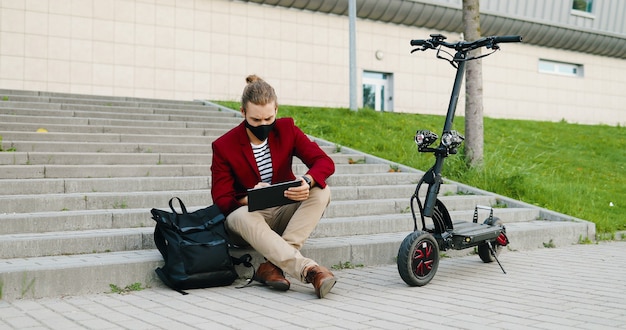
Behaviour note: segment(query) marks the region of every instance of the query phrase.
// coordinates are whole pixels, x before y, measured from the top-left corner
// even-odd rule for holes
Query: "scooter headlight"
[[[453,130],[452,131],[446,132],[442,135],[441,142],[444,146],[450,149],[453,149],[459,146],[463,141],[464,140],[464,136],[460,135],[457,131]]]
[[[428,130],[418,130],[415,135],[414,139],[419,148],[427,147],[431,145],[437,140],[438,136],[438,135]]]

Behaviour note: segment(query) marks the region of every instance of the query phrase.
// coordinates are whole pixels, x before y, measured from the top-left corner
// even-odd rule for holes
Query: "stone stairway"
[[[8,90],[0,91],[0,300],[83,294],[110,291],[110,283],[121,287],[138,282],[145,286],[161,285],[153,272],[163,261],[155,247],[152,236],[154,224],[149,211],[153,207],[167,209],[170,198],[179,196],[191,210],[211,204],[210,187],[211,141],[242,121],[238,113],[206,102],[191,102]],[[332,142],[315,139],[336,162],[336,172],[329,180],[332,190],[332,201],[318,227],[303,248],[304,254],[329,267],[348,263],[354,265],[393,264],[401,241],[413,230],[413,222],[409,209],[409,199],[422,172],[343,147],[340,151]],[[508,207],[495,209],[495,214],[505,222],[511,242],[509,250],[542,248],[546,242],[555,245],[574,244],[581,238],[594,238],[596,228],[593,224],[455,183],[443,185],[440,195],[454,219],[471,220],[474,206],[502,204]],[[303,174],[307,170],[300,162],[294,162],[295,174]],[[398,165],[400,172],[390,172],[391,165]],[[260,262],[261,257],[255,254],[255,262]],[[468,250],[456,253],[472,253]]]

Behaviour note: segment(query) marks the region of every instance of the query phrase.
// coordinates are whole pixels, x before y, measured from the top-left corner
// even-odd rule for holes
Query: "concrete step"
[[[535,208],[509,207],[496,207],[492,210],[494,211],[494,216],[500,219],[506,225],[513,223],[526,222],[528,221],[543,220],[540,210]],[[457,210],[455,211],[449,211],[450,215],[453,222],[459,220],[472,222],[474,210]],[[485,221],[489,216],[489,212],[484,210],[479,210],[478,215],[478,222],[481,223]]]
[[[163,153],[198,153],[203,154],[212,153],[211,145],[203,142],[195,144],[191,141],[185,144],[165,143],[139,142],[93,142],[87,143],[83,142],[35,141],[3,141],[1,146],[3,150],[11,150],[23,152],[30,152],[73,153],[152,153],[158,152]],[[149,136],[146,140],[151,140]]]
[[[0,213],[0,227],[3,235],[10,235],[30,233],[32,234],[52,232],[78,231],[87,230],[133,228],[154,226],[154,222],[151,219],[150,208],[136,209],[107,209],[85,210],[74,211],[70,210],[26,213]],[[191,211],[196,208],[190,207],[187,209]]]
[[[179,125],[182,127],[162,127],[156,130],[143,127],[129,126],[112,126],[80,125],[53,124],[47,123],[44,125],[34,123],[14,122],[0,122],[0,131],[29,132],[36,132],[39,128],[44,128],[50,133],[76,133],[101,134],[105,133],[124,134],[170,135],[183,136],[220,136],[228,130],[226,129],[220,129],[190,128]]]
[[[324,215],[329,218],[342,217],[387,214],[410,213],[410,194],[404,198],[382,199],[384,200],[376,199],[344,200],[332,200]],[[449,211],[473,209],[475,205],[495,205],[497,202],[496,198],[489,196],[482,196],[477,195],[473,196],[445,196],[438,198],[445,203]]]
[[[206,144],[210,145],[218,136],[190,136],[168,135],[134,134],[102,133],[72,133],[50,132],[46,133],[28,132],[0,131],[0,135],[3,136],[3,144],[13,141],[28,141],[71,142],[111,143],[159,143],[182,144]],[[18,149],[17,151],[27,151]]]
[[[234,117],[241,118],[240,114],[236,112],[227,112],[215,107],[196,104],[190,106],[186,105],[163,104],[153,103],[139,103],[138,106],[106,106],[94,104],[83,103],[81,104],[62,104],[59,110],[70,111],[82,111],[106,113],[143,114],[148,114],[172,116],[201,116],[214,118],[219,117],[224,118],[224,121],[230,122]]]
[[[155,191],[188,190],[211,189],[211,178],[208,176],[187,176],[185,177],[121,177],[113,178],[83,178],[33,179],[28,180],[16,179],[10,179],[0,180],[0,195],[34,195],[57,194],[87,193],[102,192],[122,192]]]
[[[132,152],[128,153],[116,152],[107,153],[101,152],[6,152],[0,153],[0,165],[111,165],[121,165],[186,164],[194,165],[211,164],[212,158],[212,153],[168,153],[164,152],[152,153],[148,145],[141,146],[137,145],[138,150],[146,150],[142,153]],[[347,164],[352,160],[360,156],[341,154],[330,154],[330,156],[336,164]],[[294,163],[300,161],[295,158]]]
[[[38,91],[30,91],[16,90],[0,89],[0,101],[5,102],[19,102],[58,103],[66,105],[71,104],[83,104],[92,105],[100,103],[106,106],[111,106],[114,104],[118,104],[126,106],[134,104],[138,107],[169,108],[185,109],[186,108],[205,108],[208,106],[202,101],[194,101],[174,100],[158,98],[125,97],[101,95],[81,94],[56,92]]]
[[[167,128],[194,128],[217,129],[228,130],[234,126],[230,123],[223,123],[219,121],[211,122],[204,121],[200,122],[167,121],[155,120],[129,120],[113,118],[61,117],[39,116],[7,115],[0,114],[0,122],[27,123],[35,123],[40,124],[44,129],[46,124],[67,125],[84,125],[107,126],[120,126],[143,127],[145,130]]]
[[[191,164],[169,165],[165,164],[143,165],[33,165],[30,164],[26,165],[3,165],[0,174],[0,179],[28,179],[51,178],[100,178],[123,177],[138,177],[201,176],[210,173],[210,164],[190,165]]]
[[[83,94],[57,92],[16,90],[0,89],[0,100],[6,102],[19,101],[21,97],[33,100],[40,100],[40,102],[70,104],[74,103],[93,104],[96,102],[107,101],[103,104],[112,104],[112,102],[117,102],[123,104],[136,103],[140,107],[146,104],[155,104],[169,107],[173,106],[178,108],[183,107],[197,107],[204,103],[200,101],[194,101],[176,100],[153,98],[128,97],[101,95]]]
[[[122,177],[141,177],[148,176],[152,177],[175,176],[200,176],[210,174],[210,164],[183,164],[169,165],[167,164],[139,165],[47,165],[39,164],[39,165],[28,164],[26,165],[3,165],[0,174],[0,179],[26,179],[49,178],[99,178]],[[387,173],[390,165],[384,164],[336,164],[336,168],[335,175],[348,174],[356,174],[369,175]],[[306,172],[306,167],[301,164],[294,164],[294,173],[300,174]],[[3,161],[13,164],[18,162],[18,159],[12,160],[10,153],[5,153],[10,155]],[[27,160],[20,159],[21,164]],[[0,158],[4,153],[0,153]]]
[[[0,114],[0,123],[25,123],[40,124],[42,127],[48,124],[55,125],[63,125],[67,126],[76,125],[89,125],[90,123],[89,118],[55,117],[47,117],[39,116],[35,117],[29,116],[24,116],[16,114],[8,115],[4,114]],[[179,123],[179,127],[183,127],[183,123]]]
[[[88,104],[62,104],[59,110],[63,111],[76,113],[80,112],[99,113],[105,114],[110,113],[115,113],[116,115],[123,114],[140,115],[138,114],[159,116],[166,116],[167,120],[174,121],[185,120],[187,119],[178,119],[187,117],[196,118],[210,118],[214,120],[218,120],[229,123],[235,123],[242,120],[239,112],[224,111],[216,107],[199,105],[187,106],[178,106],[167,104],[141,103],[137,106],[114,106],[116,107]],[[83,117],[85,115],[77,115]]]
[[[79,193],[64,193],[36,195],[0,195],[0,214],[15,214],[23,213],[69,211],[96,210],[125,209],[143,207],[149,207],[153,205],[167,205],[167,201],[172,197],[177,196],[194,203],[210,203],[210,189],[202,190],[159,191],[127,192],[101,192]]]
[[[4,95],[0,93],[0,107],[12,108],[63,109],[71,109],[72,106],[79,106],[83,109],[87,108],[94,109],[101,108],[105,109],[118,108],[127,108],[132,111],[139,112],[143,109],[160,109],[183,110],[203,110],[220,111],[220,108],[203,105],[201,102],[175,102],[162,100],[140,99],[123,99],[92,97],[78,98],[69,96],[67,97],[45,96],[9,95]]]
[[[325,265],[337,265],[348,261],[354,265],[362,264],[366,265],[395,264],[399,246],[404,239],[413,229],[409,228],[406,232],[389,232],[367,235],[359,235],[340,237],[310,238],[302,249],[302,253]],[[544,243],[548,244],[552,241],[553,246],[559,246],[577,244],[580,236],[584,237],[589,232],[588,223],[578,222],[574,223],[554,221],[532,221],[507,224],[507,235],[511,242],[505,250],[525,250],[539,248],[544,248]],[[452,250],[445,251],[446,255],[456,256],[474,253],[472,249]],[[500,259],[505,264],[506,255]],[[563,231],[568,231],[568,235],[562,235]]]
[[[0,195],[29,195],[75,193],[148,191],[181,190],[185,189],[194,190],[211,188],[211,179],[209,174],[204,176],[183,176],[169,177],[165,176],[159,177],[153,176],[102,178],[61,178],[39,179],[33,178],[29,180],[17,179],[6,179],[0,180]],[[410,182],[412,176],[404,175],[358,175],[342,174],[330,178],[327,183],[333,186],[333,195],[337,189],[348,190],[344,193],[338,190],[344,195],[358,193],[353,186],[358,185],[360,190],[371,189],[370,186],[386,186],[380,188],[394,191],[396,186],[401,189],[397,196],[410,196],[414,189],[415,185],[409,185],[409,190],[402,186]],[[456,185],[442,185],[442,191],[446,193],[456,193]]]
[[[414,229],[413,215],[409,212],[393,214],[385,214],[339,217],[323,217],[310,238],[316,238],[360,235],[369,235],[384,232],[403,232]],[[494,216],[500,218],[506,226],[512,223],[538,220],[539,216],[538,210],[522,208],[496,208],[494,211]],[[472,210],[450,211],[453,221],[472,221],[473,214]],[[416,209],[416,214],[418,222],[418,229],[422,229],[419,213]],[[479,222],[482,223],[487,216],[479,217]]]
[[[125,143],[116,143],[94,142],[87,143],[83,142],[67,142],[45,141],[2,141],[2,148],[5,150],[12,149],[23,152],[56,153],[185,153],[189,154],[194,153],[212,153],[211,144],[201,143],[196,144],[154,143],[135,142]]]
[[[0,259],[29,258],[46,256],[77,255],[91,253],[103,253],[147,249],[156,249],[152,235],[154,231],[154,227],[140,227],[138,228],[105,229],[58,232],[36,233],[5,235],[0,235]]]
[[[192,205],[210,205],[212,202],[209,189],[203,190],[181,190],[130,192],[73,193],[69,194],[23,195],[4,195],[0,196],[0,214],[67,211],[96,210],[144,208],[153,207],[156,205],[167,205],[170,198],[178,196],[187,204]]]
[[[191,153],[205,154],[212,152],[211,143],[219,136],[200,135],[196,136],[158,135],[148,135],[104,133],[97,134],[63,133],[31,133],[18,132],[7,134],[9,138],[4,138],[1,145],[3,150],[14,152],[67,153],[76,152],[88,153],[92,152],[105,153],[144,153],[148,152]],[[331,156],[344,157],[348,160],[363,162],[363,157],[356,154],[336,153],[333,147],[326,146],[321,148]],[[10,138],[23,138],[26,140],[10,140]]]
[[[0,260],[0,277],[3,283],[3,300],[9,300],[45,297],[53,297],[110,291],[110,283],[123,286],[137,282],[158,285],[154,269],[162,264],[162,258],[157,250],[138,250],[95,254],[73,255]]]
[[[348,186],[333,186],[331,198],[336,201],[351,200],[369,200],[376,199],[380,200],[400,198],[404,198],[409,199],[413,194],[415,192],[416,186],[411,184],[397,184],[395,185],[370,185]],[[453,185],[443,185],[440,190],[442,194],[455,194],[457,187]],[[426,187],[423,187],[420,195],[424,195]]]
[[[235,125],[241,122],[241,118],[232,115],[226,116],[214,109],[208,108],[204,112],[198,111],[192,113],[189,111],[171,110],[168,112],[164,109],[157,111],[147,108],[137,108],[145,111],[138,111],[134,110],[131,114],[127,110],[131,108],[121,107],[115,107],[107,108],[105,107],[91,108],[93,111],[83,110],[89,106],[81,107],[77,106],[71,107],[62,107],[59,109],[40,109],[7,107],[7,103],[0,103],[0,114],[5,115],[9,115],[50,117],[87,118],[114,118],[123,120],[150,121],[177,122],[214,122],[219,120],[220,122]],[[22,106],[35,107],[40,104],[14,104],[14,106]],[[219,115],[213,117],[214,113]]]
[[[75,211],[80,210],[115,209],[149,208],[161,205],[166,205],[170,198],[178,196],[189,205],[210,205],[212,200],[209,188],[192,190],[186,187],[184,190],[174,190],[170,189],[157,191],[139,190],[130,191],[100,192],[54,193],[39,195],[0,195],[0,214],[43,212],[51,212],[69,210]],[[332,201],[326,212],[327,216],[332,217],[345,216],[346,213],[354,215],[395,213],[408,211],[410,197],[413,192],[414,187],[406,186],[404,191],[399,190],[397,193],[389,192],[389,189],[381,189],[377,186],[370,186],[370,188],[361,190],[359,199],[352,198],[355,194],[352,187],[337,187],[333,193]],[[475,204],[490,205],[497,203],[494,198],[487,196],[477,196],[450,196],[440,197],[442,201],[449,200],[448,210],[456,210],[466,208],[473,208]],[[206,185],[204,180],[197,185]],[[402,198],[402,192],[406,197]]]
[[[0,114],[7,115],[11,115],[30,116],[35,117],[39,116],[46,117],[84,117],[88,118],[92,117],[97,118],[110,118],[115,117],[128,120],[145,120],[168,121],[170,116],[166,115],[157,115],[147,111],[144,113],[136,113],[110,112],[88,111],[84,111],[64,110],[60,104],[58,105],[58,109],[54,108],[55,104],[45,104],[50,108],[42,109],[40,104],[34,103],[14,103],[10,104],[4,103],[0,103]]]
[[[9,153],[0,153],[0,165],[102,165],[118,165],[122,164],[127,165],[194,164],[198,165],[211,163],[211,155],[206,154],[160,153],[103,153],[93,152],[89,153],[71,152],[11,152]]]
[[[421,176],[419,173],[411,172],[388,172],[389,166],[380,166],[383,171],[378,172],[373,170],[368,173],[335,173],[326,181],[332,186],[357,186],[380,185],[416,184]],[[380,165],[356,165],[339,165],[338,167],[352,168],[370,166],[372,167]]]

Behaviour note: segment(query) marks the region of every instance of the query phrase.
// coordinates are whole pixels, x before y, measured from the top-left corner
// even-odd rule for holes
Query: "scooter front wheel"
[[[410,286],[423,286],[429,283],[435,275],[438,267],[439,257],[439,247],[434,237],[429,233],[421,231],[414,231],[404,239],[399,249],[397,260],[397,264],[399,273],[404,282]]]

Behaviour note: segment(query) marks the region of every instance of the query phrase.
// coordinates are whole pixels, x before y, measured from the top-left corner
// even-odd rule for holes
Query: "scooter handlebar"
[[[410,41],[410,46],[422,46],[421,50],[432,49],[441,46],[458,50],[470,50],[487,46],[489,49],[499,43],[503,43],[522,42],[522,37],[517,35],[484,37],[474,41],[469,42],[467,41],[461,41],[453,43],[444,42],[446,36],[435,34],[431,35],[432,39],[425,40],[421,39],[414,39]]]

